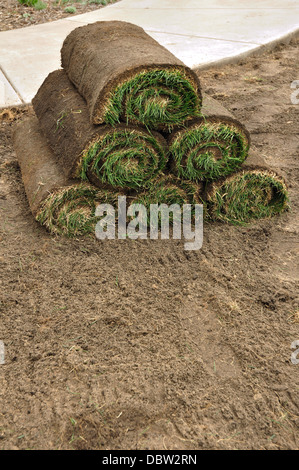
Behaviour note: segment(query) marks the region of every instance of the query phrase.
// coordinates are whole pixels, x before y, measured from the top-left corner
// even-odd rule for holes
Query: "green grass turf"
[[[40,210],[35,219],[48,229],[52,234],[63,235],[70,237],[94,233],[95,226],[99,218],[94,216],[97,205],[103,203],[115,204],[117,200],[117,196],[112,193],[98,189],[83,183],[64,188],[49,195],[47,199],[44,201]]]
[[[88,171],[92,172],[101,182],[117,188],[129,188],[138,189],[146,184],[150,180],[156,176],[165,166],[167,159],[165,150],[155,138],[154,136],[127,129],[114,129],[104,136],[89,144],[88,148],[83,152],[77,175],[83,180],[88,180]]]
[[[224,122],[220,123],[216,123],[206,120],[201,123],[181,131],[174,140],[170,146],[170,153],[173,163],[173,170],[176,175],[181,178],[195,181],[214,180],[230,174],[236,170],[244,161],[247,156],[249,147],[248,139],[244,133],[233,124]]]
[[[209,218],[219,220],[235,224],[245,224],[255,219],[265,218],[269,218],[282,212],[288,208],[288,193],[284,180],[270,171],[254,170],[238,173],[229,177],[221,183],[214,183],[207,199]]]
[[[178,204],[181,208],[185,204],[190,204],[194,206],[194,204],[204,204],[202,197],[202,187],[193,182],[180,180],[172,175],[164,175],[150,183],[145,191],[135,197],[133,202],[136,204],[143,204],[146,208],[148,212],[148,223],[149,221],[149,212],[151,204],[166,204],[170,206],[173,204]],[[173,222],[171,214],[170,221]],[[192,213],[194,213],[194,207],[192,209]]]
[[[142,124],[151,129],[157,129],[162,127],[170,131],[174,126],[183,124],[186,120],[199,115],[201,105],[201,101],[193,85],[182,70],[176,69],[156,69],[158,70],[143,71],[138,73],[132,78],[117,86],[110,94],[104,117],[105,122],[113,126],[123,120],[128,123]]]

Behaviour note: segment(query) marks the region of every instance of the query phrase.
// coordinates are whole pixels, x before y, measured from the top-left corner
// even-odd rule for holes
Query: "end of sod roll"
[[[152,129],[169,132],[176,126],[182,125],[200,114],[201,101],[201,97],[183,68],[169,66],[161,68],[144,68],[128,77],[124,77],[123,81],[110,91],[104,111],[102,120],[107,123],[113,126],[122,121],[128,124],[142,125]],[[96,115],[95,120],[101,121],[99,111]]]
[[[285,181],[281,176],[270,170],[261,168],[258,168],[241,171],[219,182],[212,183],[207,193],[207,202],[209,218],[213,220],[217,220],[238,225],[246,224],[254,220],[264,218],[269,218],[279,214],[288,209],[288,193]]]
[[[90,234],[94,234],[96,224],[99,219],[95,214],[96,208],[99,204],[114,204],[117,200],[117,196],[109,192],[95,188],[87,184],[80,183],[74,185],[62,188],[50,194],[43,202],[39,211],[36,216],[36,220],[42,225],[46,227],[52,234],[59,235],[64,235],[68,237],[72,237]]]
[[[167,205],[170,210],[172,205],[179,205],[179,212],[178,216],[181,221],[181,216],[183,209],[183,205],[190,204],[192,214],[194,214],[194,204],[201,204],[205,205],[203,198],[203,184],[199,184],[189,181],[183,181],[172,175],[164,175],[157,178],[147,186],[147,190],[137,195],[133,199],[134,204],[141,204],[145,206],[148,212],[148,216],[147,223],[150,223],[149,211],[152,205],[157,205],[159,208],[162,205]],[[174,222],[173,213],[170,213],[170,222]],[[159,212],[159,221],[161,221],[161,215]]]
[[[149,181],[156,177],[165,167],[167,160],[167,154],[166,143],[164,139],[160,134],[148,132],[143,129],[121,125],[119,125],[115,128],[105,126],[100,129],[97,136],[87,145],[81,155],[77,168],[76,176],[84,180],[89,180],[93,183],[99,186],[107,185],[110,187],[119,188],[140,189]]]
[[[38,118],[41,129],[66,177],[81,178],[85,181],[89,179],[92,183],[101,187],[105,185],[121,188],[131,188],[138,189],[147,180],[157,175],[165,166],[167,158],[167,143],[160,133],[147,130],[143,127],[134,125],[118,124],[113,127],[109,125],[98,126],[90,124],[87,106],[84,100],[70,81],[64,70],[58,70],[48,75],[33,100],[33,107]]]
[[[169,138],[169,148],[172,172],[180,178],[194,181],[215,180],[230,175],[240,167],[247,157],[250,145],[250,136],[244,126],[233,118],[226,116],[213,116],[211,117],[204,117],[191,121],[185,128],[175,131]]]

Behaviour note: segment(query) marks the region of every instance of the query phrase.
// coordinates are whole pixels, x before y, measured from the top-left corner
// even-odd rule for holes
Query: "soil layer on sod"
[[[141,27],[123,21],[103,21],[77,28],[70,33],[65,40],[61,52],[62,66],[81,94],[87,100],[91,121],[96,124],[115,124],[121,121],[142,124],[151,128],[167,130],[176,125],[180,125],[198,115],[201,103],[201,96],[199,80],[195,73],[145,32]]]
[[[50,74],[41,86],[33,100],[33,106],[42,130],[66,176],[71,177],[77,177],[87,181],[89,179],[96,185],[113,187],[137,189],[147,181],[154,177],[166,166],[166,140],[157,132],[150,132],[143,128],[132,125],[119,124],[114,127],[108,125],[98,126],[90,123],[88,110],[85,102],[62,69]]]
[[[244,161],[247,157],[250,144],[250,136],[244,125],[234,118],[229,111],[222,106],[215,100],[208,97],[204,94],[203,97],[202,117],[192,120],[183,128],[176,129],[168,138],[170,157],[172,170],[178,177],[195,181],[211,180],[215,180],[233,173]]]
[[[14,133],[14,146],[21,171],[26,194],[32,214],[43,225],[53,234],[64,234],[70,236],[76,236],[94,232],[96,222],[95,211],[97,204],[115,202],[116,195],[84,183],[68,179],[64,175],[52,152],[48,146],[46,140],[39,131],[38,120],[33,116],[21,121],[16,127]]]
[[[255,152],[251,152],[245,163],[239,171],[226,178],[208,185],[206,198],[207,200],[209,217],[215,220],[219,220],[235,224],[242,224],[247,223],[255,219],[268,218],[278,214],[284,211],[288,208],[288,192],[286,183],[281,173],[273,170],[266,163],[264,159]]]

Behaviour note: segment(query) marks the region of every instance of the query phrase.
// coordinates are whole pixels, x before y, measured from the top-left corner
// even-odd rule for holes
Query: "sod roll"
[[[167,145],[165,140],[158,132],[151,132],[137,126],[121,124],[113,127],[107,125],[97,126],[90,123],[86,103],[69,80],[64,70],[58,70],[48,76],[38,91],[32,102],[42,130],[66,176],[80,178],[85,181],[89,180],[99,186],[137,189],[143,186],[145,182],[156,176],[165,166],[167,160],[166,155]]]
[[[134,204],[142,204],[147,210],[147,223],[151,224],[150,214],[149,210],[151,205],[158,205],[160,208],[162,204],[166,204],[169,207],[175,204],[180,205],[179,216],[180,221],[183,208],[183,205],[190,204],[192,216],[194,215],[194,204],[201,204],[205,205],[203,198],[204,194],[204,185],[201,183],[197,184],[190,181],[183,181],[177,178],[173,175],[163,175],[155,180],[149,185],[147,187],[145,191],[134,196],[130,196]],[[170,213],[169,222],[173,223],[173,213]],[[158,214],[158,220],[161,221],[161,211]]]
[[[134,202],[144,204],[148,209],[151,204],[165,204],[169,205],[174,204],[178,204],[181,206],[184,204],[201,204],[203,200],[204,187],[202,183],[197,184],[193,182],[180,180],[173,175],[162,175],[146,186],[146,191],[145,191],[137,195]]]
[[[114,125],[122,121],[135,124],[141,124],[153,129],[168,130],[176,125],[180,125],[198,115],[201,103],[201,96],[199,80],[195,73],[145,32],[142,28],[130,23],[119,21],[103,21],[77,28],[70,33],[65,40],[61,52],[62,66],[66,71],[70,79],[88,103],[91,121],[96,124],[106,123]]]
[[[194,181],[215,180],[233,173],[244,161],[247,157],[250,145],[250,136],[244,125],[243,125],[236,119],[218,102],[204,94],[203,99],[202,116],[191,121],[183,128],[177,129],[171,134],[168,139],[172,171],[179,177],[185,179],[189,179]]]
[[[118,199],[116,195],[104,190],[100,190],[88,184],[74,181],[66,178],[48,146],[39,129],[39,123],[35,117],[23,119],[14,129],[14,146],[21,171],[26,194],[32,214],[43,225],[53,234],[63,234],[71,237],[94,232],[96,223],[98,219],[95,215],[96,206],[101,203],[113,203]]]
[[[273,170],[265,163],[264,159],[255,153],[251,152],[248,158],[239,171],[232,175],[219,181],[210,183],[208,186],[206,196],[209,218],[235,224],[243,224],[261,218],[269,218],[278,214],[284,211],[288,208],[288,193],[286,183],[282,175]]]

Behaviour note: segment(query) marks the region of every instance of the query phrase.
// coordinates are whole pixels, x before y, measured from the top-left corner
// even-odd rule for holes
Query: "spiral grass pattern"
[[[175,133],[170,142],[170,153],[172,161],[173,172],[179,177],[184,179],[196,181],[209,180],[215,180],[230,175],[243,163],[247,156],[249,148],[249,136],[247,132],[227,118],[217,120],[213,119],[204,118],[190,125],[191,126]]]
[[[117,199],[117,195],[104,190],[100,190],[84,183],[81,183],[61,189],[49,195],[42,205],[40,210],[36,216],[36,220],[42,225],[46,227],[52,234],[61,235],[65,235],[71,237],[94,233],[95,226],[99,218],[95,216],[95,212],[97,204],[106,203],[113,204]]]
[[[184,204],[192,204],[201,203],[201,198],[202,186],[190,181],[184,181],[177,178],[173,175],[162,175],[154,180],[146,186],[146,191],[136,196],[137,203],[143,203],[147,208],[151,204],[161,204],[161,203],[169,205],[174,204],[178,204],[182,206]]]
[[[148,186],[146,191],[135,197],[133,202],[136,204],[141,204],[145,206],[148,212],[151,204],[165,204],[169,206],[176,204],[180,206],[181,212],[184,204],[190,204],[193,206],[196,204],[204,204],[202,197],[202,192],[203,188],[201,184],[197,184],[193,182],[180,180],[172,175],[164,175],[155,180]],[[173,222],[172,215],[170,217],[170,221]],[[194,211],[194,207],[192,207],[192,214]],[[146,222],[150,222],[149,218]]]
[[[235,224],[245,224],[255,219],[265,218],[269,218],[278,214],[284,211],[288,208],[288,194],[286,185],[283,179],[272,171],[255,169],[257,170],[246,171],[240,172],[229,177],[223,181],[212,184],[207,196],[209,218]]]
[[[105,134],[96,138],[96,140],[89,144],[82,154],[77,172],[77,176],[83,180],[87,180],[90,173],[96,177],[100,183],[106,184],[112,187],[121,188],[130,188],[137,189],[141,187],[148,181],[155,177],[165,166],[167,160],[166,149],[153,135],[134,129],[125,128],[119,129],[110,128]]]
[[[115,89],[110,92],[104,115],[104,121],[113,126],[123,120],[123,122],[143,125],[151,129],[171,131],[174,126],[181,125],[185,122],[199,115],[201,104],[201,96],[183,70],[171,68],[172,69],[158,69],[141,71],[131,78],[118,85]]]

